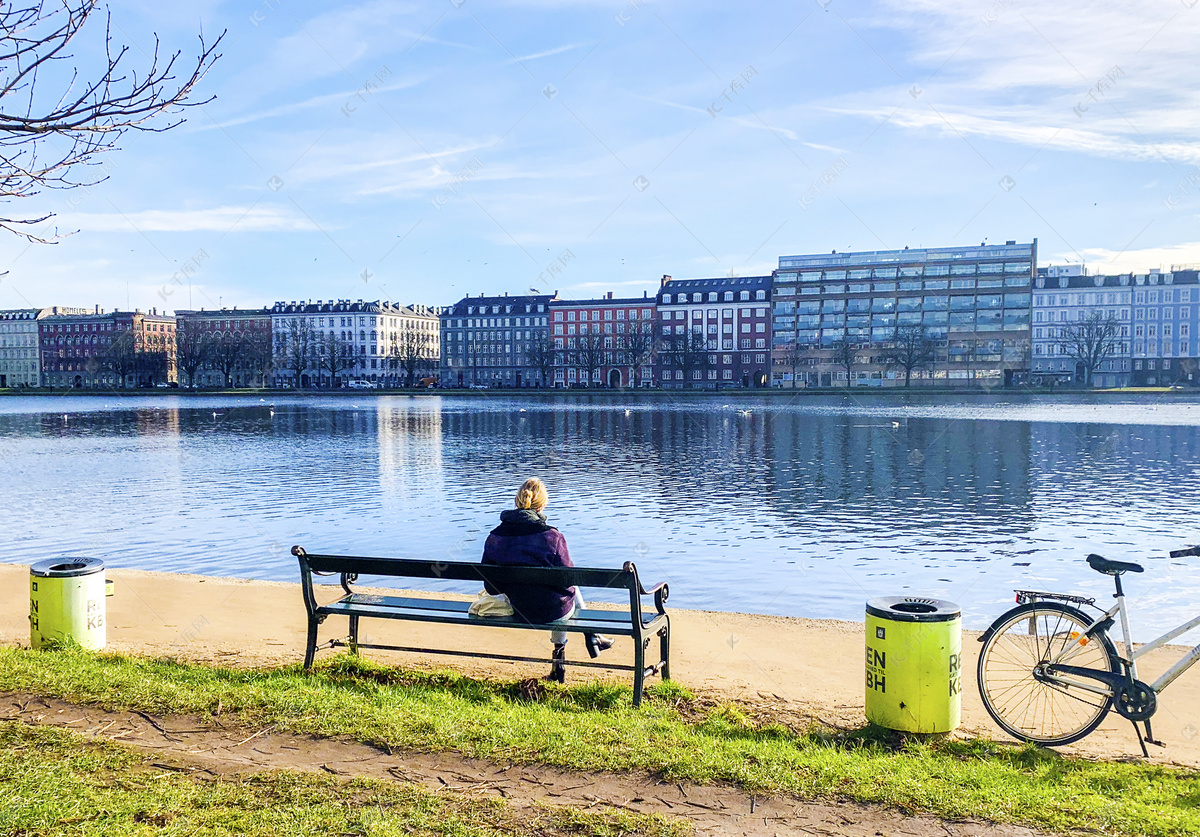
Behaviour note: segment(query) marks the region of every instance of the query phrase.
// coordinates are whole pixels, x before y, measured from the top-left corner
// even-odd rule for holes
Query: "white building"
[[[349,347],[356,359],[350,367],[337,375],[338,383],[354,380],[385,384],[403,383],[407,374],[400,360],[415,349],[422,359],[417,371],[418,375],[432,374],[437,371],[440,355],[439,310],[423,305],[406,306],[382,301],[318,300],[314,302],[276,302],[271,311],[271,328],[276,359],[275,384],[306,387],[333,385],[328,369],[322,369],[317,356],[317,346],[323,341],[337,338]],[[309,363],[296,380],[296,371],[285,363],[288,342],[297,331],[307,331],[314,344]]]
[[[1104,319],[1113,318],[1118,324],[1115,350],[1111,359],[1102,362],[1093,375],[1093,385],[1101,388],[1127,386],[1130,382],[1131,368],[1131,307],[1132,295],[1130,275],[1089,276],[1076,269],[1068,272],[1053,268],[1040,268],[1035,283],[1032,302],[1032,373],[1035,383],[1069,383],[1082,382],[1084,375],[1083,365],[1064,353],[1060,341],[1064,329],[1097,314]]]
[[[19,387],[39,387],[43,384],[39,351],[39,320],[49,315],[81,315],[91,313],[88,309],[78,308],[51,307],[4,310],[0,312],[0,388]]]

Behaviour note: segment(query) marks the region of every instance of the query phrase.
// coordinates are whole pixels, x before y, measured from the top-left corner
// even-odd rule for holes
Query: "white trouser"
[[[572,618],[587,606],[577,586],[576,587],[571,611],[559,619],[553,621],[562,621]],[[556,630],[551,633],[552,642],[556,645],[564,645],[567,641],[567,632]]]

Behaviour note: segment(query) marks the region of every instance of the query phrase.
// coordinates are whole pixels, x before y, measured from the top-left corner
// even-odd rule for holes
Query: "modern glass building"
[[[773,275],[772,385],[783,388],[850,385],[885,386],[904,385],[904,373],[887,356],[901,334],[920,333],[936,346],[933,358],[912,371],[913,385],[1007,385],[1027,379],[1029,369],[1031,288],[1035,276],[1037,239],[1029,243],[956,247],[782,256]],[[856,350],[849,380],[846,367],[834,357],[834,349],[846,341]]]

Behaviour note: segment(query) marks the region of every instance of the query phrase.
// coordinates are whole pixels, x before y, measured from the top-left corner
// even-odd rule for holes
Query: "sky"
[[[550,292],[569,298],[652,293],[665,273],[680,278],[768,274],[781,255],[1038,240],[1040,265],[1084,262],[1092,272],[1138,272],[1200,262],[1200,97],[1194,49],[1200,30],[1200,1],[1113,2],[1002,0],[803,0],[752,3],[533,0],[325,3],[290,0],[113,0],[113,35],[133,69],[145,66],[157,35],[165,49],[194,56],[201,31],[208,39],[227,29],[219,58],[196,95],[213,101],[187,110],[185,123],[167,132],[129,134],[92,174],[108,178],[84,190],[44,192],[0,207],[9,218],[56,214],[40,230],[65,235],[51,246],[4,234],[0,244],[0,308],[57,305],[173,309],[268,305],[278,300],[359,299],[446,306],[468,294]],[[97,18],[75,51],[85,76],[104,26]]]

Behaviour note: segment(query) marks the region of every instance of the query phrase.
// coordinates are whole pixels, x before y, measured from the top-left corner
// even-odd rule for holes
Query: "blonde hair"
[[[538,512],[542,511],[548,503],[548,492],[543,482],[537,478],[529,478],[521,487],[516,494],[515,503],[517,509],[531,509]]]

